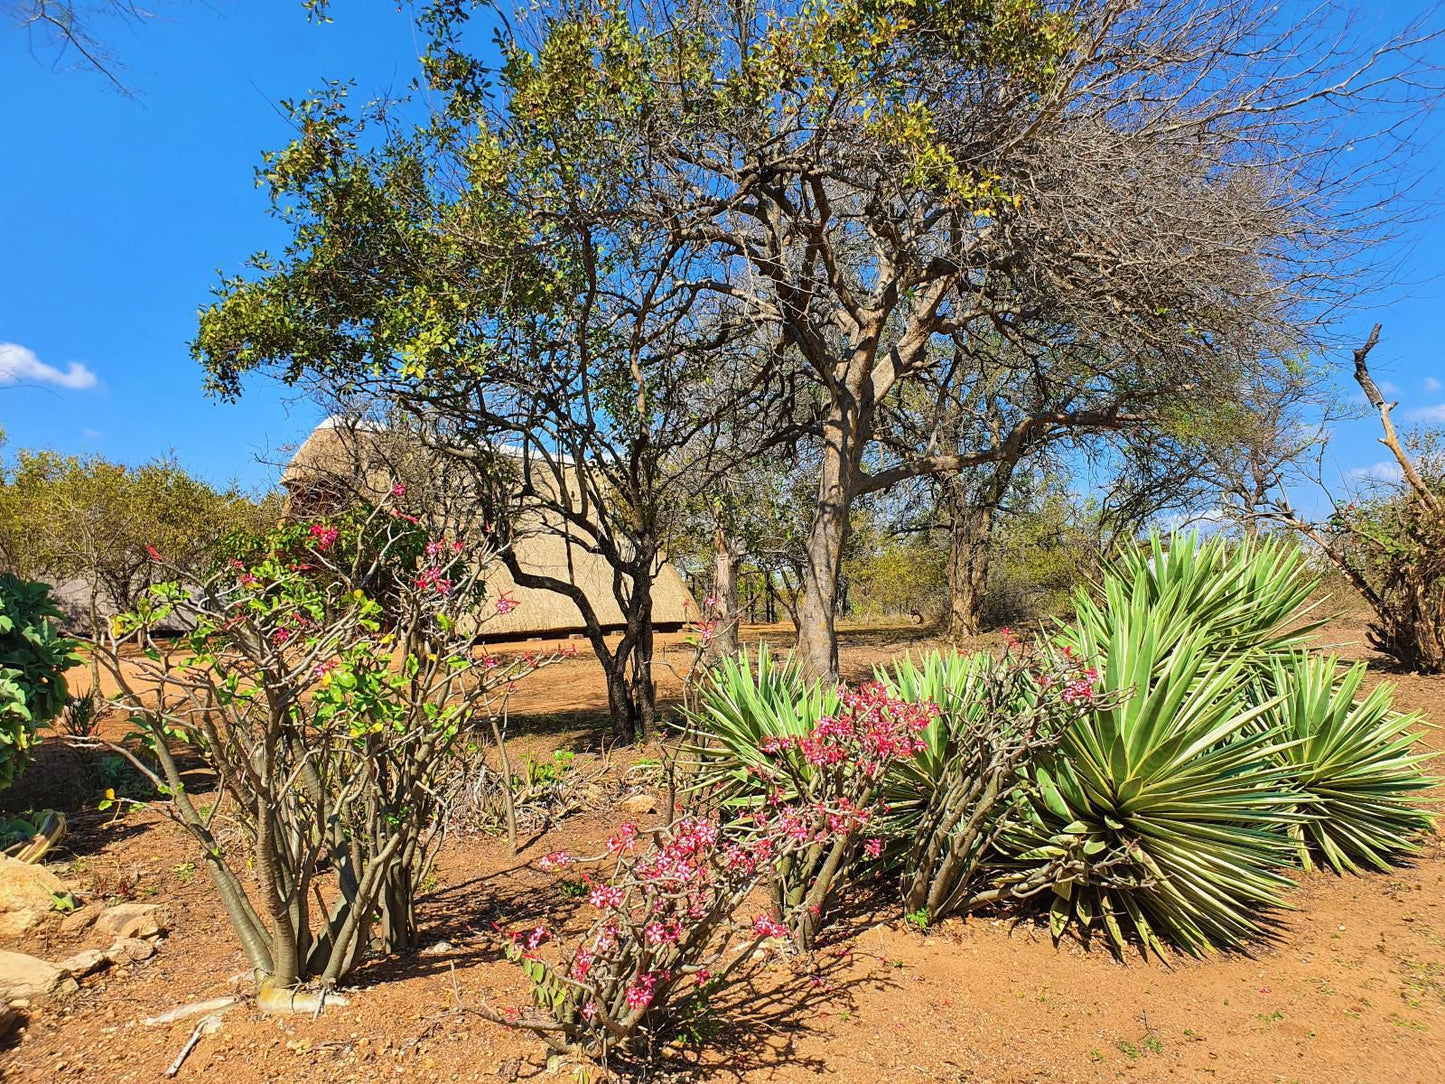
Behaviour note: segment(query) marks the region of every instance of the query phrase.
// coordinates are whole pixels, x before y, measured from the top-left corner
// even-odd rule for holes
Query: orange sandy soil
[[[1432,840],[1418,862],[1383,876],[1304,875],[1276,943],[1209,960],[1125,961],[1068,940],[1056,948],[1037,924],[989,919],[948,922],[925,937],[884,909],[854,908],[811,964],[778,958],[724,999],[719,1030],[708,1043],[664,1057],[649,1079],[733,1082],[1022,1082],[1171,1081],[1434,1084],[1445,1080],[1445,848]],[[467,1013],[466,1006],[526,1004],[527,981],[497,953],[491,924],[517,926],[542,920],[578,929],[587,915],[529,862],[558,847],[595,852],[619,816],[601,808],[569,820],[513,857],[502,841],[483,834],[453,835],[441,853],[437,887],[422,901],[423,943],[450,942],[448,953],[369,963],[355,978],[350,1004],[315,1019],[264,1017],[245,1003],[227,1012],[222,1030],[202,1040],[176,1079],[234,1081],[520,1080],[548,1076],[538,1042]],[[156,815],[134,814],[114,825],[98,814],[79,813],[55,868],[74,885],[99,889],[135,878],[141,899],[169,904],[179,920],[154,959],[83,980],[82,992],[60,1007],[36,1010],[0,1056],[0,1077],[7,1081],[158,1081],[190,1033],[193,1021],[146,1028],[138,1020],[188,1002],[245,991],[245,962],[203,877],[185,878],[193,850],[179,831]],[[604,692],[595,666],[580,658],[537,675],[521,688],[512,706],[521,756],[563,747],[581,751],[579,769],[618,771],[634,752],[595,760]],[[854,676],[921,642],[911,629],[858,631],[845,638],[844,669]],[[1445,724],[1445,679],[1398,678],[1398,704]],[[50,934],[7,946],[57,960],[85,943]],[[1335,642],[1362,639],[1359,621],[1330,626]],[[683,668],[688,653],[673,640],[664,661]],[[677,691],[665,664],[658,675],[664,698]],[[573,1065],[551,1076],[571,1081]]]

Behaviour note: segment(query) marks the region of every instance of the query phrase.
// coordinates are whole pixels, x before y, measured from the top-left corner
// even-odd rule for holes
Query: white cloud
[[[80,390],[92,388],[97,384],[97,376],[82,364],[72,361],[64,372],[41,361],[33,351],[14,343],[0,342],[0,386],[24,383],[46,383],[69,389]]]
[[[1423,384],[1425,392],[1437,392],[1445,389],[1445,385],[1438,379],[1434,377],[1425,377]]]
[[[1388,395],[1397,395],[1400,391],[1399,386],[1388,380],[1381,380],[1378,386],[1382,393]]]
[[[1445,402],[1437,405],[1413,409],[1406,412],[1406,416],[1410,420],[1434,424],[1439,423],[1445,423]]]
[[[100,430],[92,428],[84,428],[81,434],[83,440],[90,441],[97,441],[103,438],[103,434]]]
[[[1381,461],[1366,467],[1353,468],[1349,472],[1349,476],[1354,480],[1394,483],[1403,481],[1403,472],[1397,463],[1392,461]]]

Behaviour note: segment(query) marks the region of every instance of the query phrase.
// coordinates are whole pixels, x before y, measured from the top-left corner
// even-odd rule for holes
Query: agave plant
[[[1159,632],[1148,610],[1130,611],[1100,636],[1100,622],[1084,622],[1075,641],[1086,658],[1098,661],[1105,698],[1069,726],[1056,749],[1032,768],[1035,795],[1019,806],[1000,846],[1013,856],[1003,866],[998,888],[978,896],[978,902],[1052,895],[1051,925],[1056,938],[1075,920],[1086,928],[1102,926],[1115,952],[1122,952],[1131,934],[1146,948],[1161,952],[1164,939],[1197,956],[1221,947],[1238,947],[1269,932],[1262,908],[1284,906],[1281,892],[1292,883],[1276,870],[1291,861],[1291,844],[1283,830],[1294,802],[1283,786],[1288,773],[1277,761],[1278,738],[1264,720],[1276,701],[1247,705],[1239,694],[1248,677],[1248,655],[1225,659],[1211,652],[1211,631]]]
[[[1063,632],[1063,640],[1080,647],[1082,633],[1100,640],[1119,627],[1141,631],[1147,626],[1156,643],[1166,648],[1194,631],[1205,633],[1200,649],[1212,657],[1243,657],[1262,667],[1273,654],[1298,650],[1326,620],[1310,616],[1318,607],[1319,576],[1308,571],[1299,549],[1278,538],[1239,543],[1219,535],[1201,542],[1198,532],[1183,532],[1164,537],[1154,531],[1147,546],[1110,563],[1098,593],[1082,588],[1075,593],[1076,626]]]
[[[1391,710],[1392,687],[1381,683],[1362,697],[1359,692],[1368,667],[1359,662],[1341,674],[1337,657],[1312,657],[1301,652],[1275,659],[1260,688],[1278,698],[1263,717],[1285,739],[1277,748],[1277,761],[1286,768],[1304,818],[1290,827],[1303,866],[1310,868],[1312,850],[1337,872],[1390,868],[1394,856],[1418,852],[1418,837],[1432,826],[1434,816],[1420,805],[1420,794],[1437,781],[1418,769],[1432,754],[1416,752],[1418,717]]]
[[[793,659],[778,660],[763,642],[758,644],[755,659],[744,649],[737,655],[721,660],[711,672],[696,709],[687,714],[683,762],[692,773],[692,789],[733,807],[760,804],[772,788],[762,777],[773,761],[763,748],[778,739],[797,740],[807,735],[821,718],[836,711],[840,702],[838,688],[805,678]]]

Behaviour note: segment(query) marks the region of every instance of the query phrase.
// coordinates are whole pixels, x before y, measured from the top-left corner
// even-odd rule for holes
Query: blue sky
[[[118,95],[104,80],[32,51],[25,35],[0,22],[0,395],[0,420],[10,449],[41,446],[135,462],[173,450],[187,467],[219,483],[236,478],[251,487],[271,483],[276,469],[256,461],[305,436],[318,412],[264,381],[253,381],[239,405],[208,399],[187,345],[219,270],[236,271],[252,251],[285,243],[252,179],[261,150],[285,145],[291,133],[276,103],[332,78],[355,78],[362,96],[403,88],[414,72],[417,47],[406,13],[383,1],[339,5],[334,25],[309,25],[297,0],[214,0],[159,5],[162,16],[139,27],[105,26],[135,98]],[[1370,299],[1342,328],[1346,337],[1362,338],[1376,318],[1385,324],[1384,339],[1371,361],[1400,404],[1401,421],[1445,421],[1445,275],[1445,223],[1429,213],[1390,254],[1405,285]],[[1341,474],[1368,471],[1384,459],[1369,421],[1345,426],[1332,449]],[[1438,190],[1445,175],[1445,138],[1435,117],[1415,165]],[[1392,0],[1372,9],[1373,17],[1396,22],[1418,5]]]

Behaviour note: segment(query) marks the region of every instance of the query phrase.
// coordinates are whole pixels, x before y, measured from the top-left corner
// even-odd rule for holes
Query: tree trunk
[[[851,506],[859,470],[861,449],[867,439],[872,412],[862,398],[843,386],[838,387],[824,427],[824,447],[814,517],[807,536],[798,615],[797,653],[806,672],[829,681],[838,679],[838,647],[835,622],[843,554],[849,531]]]
[[[977,635],[981,630],[981,610],[987,590],[990,552],[994,520],[994,508],[990,505],[970,508],[961,494],[955,493],[950,500],[950,544],[948,568],[948,583],[950,600],[948,630],[949,639],[955,640]]]
[[[652,617],[651,578],[642,581],[633,600],[636,611],[636,641],[633,651],[629,694],[635,720],[635,741],[642,741],[653,731],[656,711],[656,687],[652,673],[654,642],[654,631]]]
[[[715,629],[707,651],[708,663],[736,655],[739,646],[738,625],[741,620],[741,612],[738,573],[740,559],[737,547],[729,532],[719,523],[714,532],[714,571],[712,595],[714,602],[711,613],[704,616],[715,622]]]

